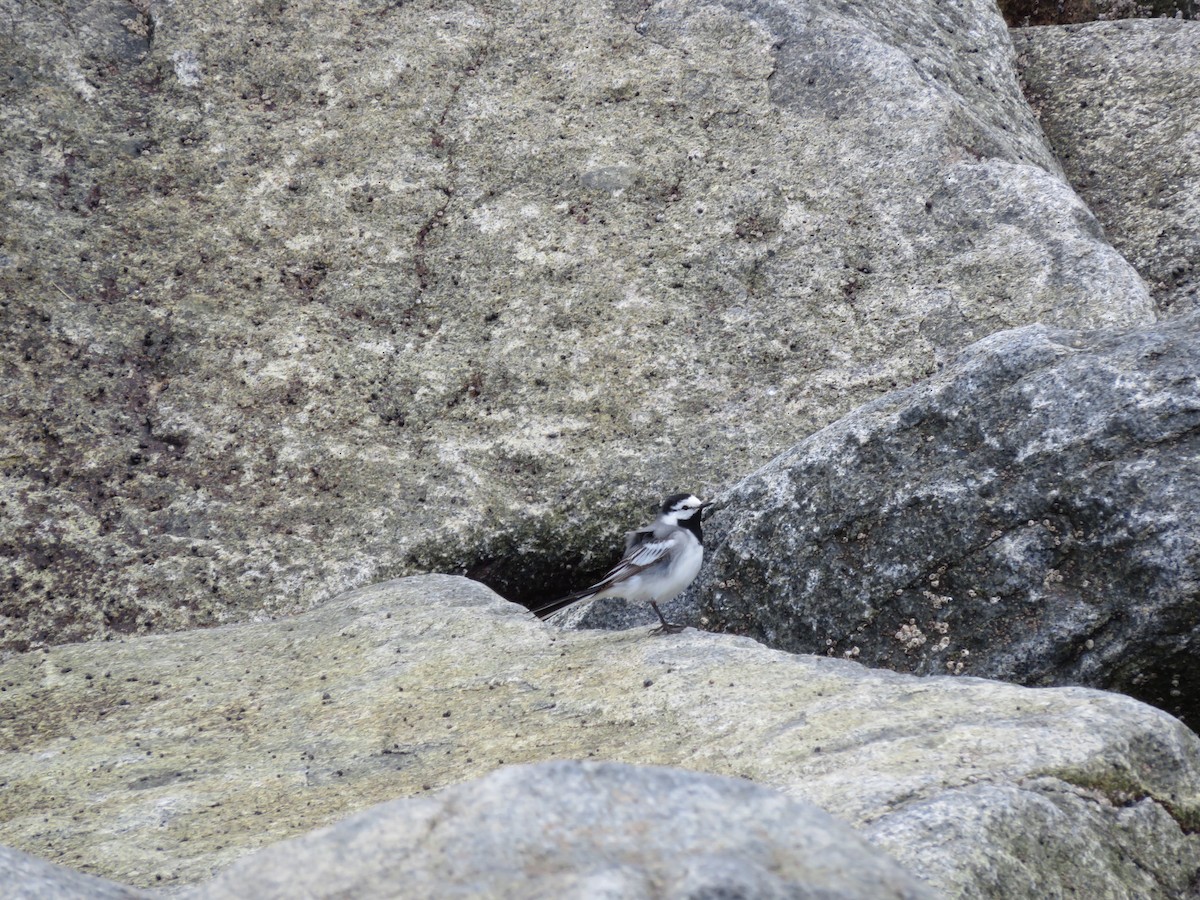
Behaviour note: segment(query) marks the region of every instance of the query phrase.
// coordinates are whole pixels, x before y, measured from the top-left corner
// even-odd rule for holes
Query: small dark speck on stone
[[[448,710],[444,712],[443,711],[442,717],[444,718],[448,718],[451,716],[451,712]]]
[[[643,682],[643,688],[647,688],[653,685],[653,680],[649,679],[645,679]]]

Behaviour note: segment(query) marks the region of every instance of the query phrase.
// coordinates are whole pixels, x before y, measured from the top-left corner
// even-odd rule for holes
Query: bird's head
[[[681,493],[673,495],[665,500],[661,508],[661,519],[672,524],[679,524],[691,520],[694,516],[698,516],[706,507],[711,505],[713,501],[703,501],[694,495]]]

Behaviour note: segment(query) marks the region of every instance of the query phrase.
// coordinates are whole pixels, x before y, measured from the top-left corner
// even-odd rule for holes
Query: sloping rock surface
[[[1045,896],[1179,897],[1200,869],[1200,740],[1173,717],[1126,697],[1079,688],[1037,690],[971,678],[916,678],[837,659],[791,656],[742,638],[694,632],[655,638],[644,633],[560,632],[474,582],[431,575],[361,589],[293,619],[110,642],[60,646],[0,663],[0,773],[0,842],[77,869],[138,885],[198,884],[252,850],[336,821],[370,805],[467,781],[504,765],[569,758],[652,764],[741,777],[818,805],[861,831],[912,873],[950,896],[1027,898],[1033,876]]]
[[[1200,464],[1200,318],[1193,318],[1125,333],[1066,332],[1034,326],[986,338],[937,377],[858,411],[814,435],[732,489],[705,528],[710,549],[695,591],[667,610],[672,617],[742,634],[791,651],[827,653],[913,673],[967,673],[1031,684],[1080,683],[1130,693],[1197,724],[1200,716]]]
[[[61,866],[57,866],[11,848],[0,846],[0,880],[6,900],[147,900],[158,895],[83,874]]]
[[[571,565],[603,570],[612,530],[654,496],[728,483],[861,402],[923,376],[960,347],[999,329],[1037,321],[1072,327],[1136,323],[1153,315],[1147,289],[1066,183],[1016,82],[1008,33],[992,2],[783,2],[555,4],[236,2],[69,2],[9,4],[0,38],[0,217],[7,229],[0,251],[1,468],[5,505],[0,522],[0,648],[162,630],[304,609],[349,587],[419,570],[471,571],[510,594],[562,592]]]
[[[1200,308],[1200,78],[1200,22],[1158,19],[1092,23],[1084,26],[1016,29],[1012,34],[1022,83],[1044,130],[1071,183],[1103,225],[1107,237],[1133,263],[1149,285],[1161,311],[1174,315]]]
[[[235,864],[212,882],[186,895],[189,900],[238,900],[254,898],[403,896],[502,898],[664,898],[759,898],[818,897],[833,900],[933,900],[936,895],[842,823],[817,808],[744,781],[663,768],[601,763],[558,762],[509,768],[425,798],[398,801],[376,807],[322,831],[271,847]]]

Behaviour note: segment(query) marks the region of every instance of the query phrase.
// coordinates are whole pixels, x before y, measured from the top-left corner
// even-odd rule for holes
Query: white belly
[[[690,540],[676,557],[670,567],[654,567],[595,595],[599,597],[621,597],[633,601],[654,601],[660,603],[673,599],[689,586],[699,573],[703,559],[703,548],[698,541]]]

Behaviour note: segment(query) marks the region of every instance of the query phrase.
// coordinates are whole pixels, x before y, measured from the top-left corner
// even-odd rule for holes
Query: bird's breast
[[[663,590],[657,600],[664,601],[672,599],[684,590],[697,576],[701,568],[703,557],[703,549],[699,542],[693,542],[686,545],[686,549],[680,552],[671,567],[669,575]]]

